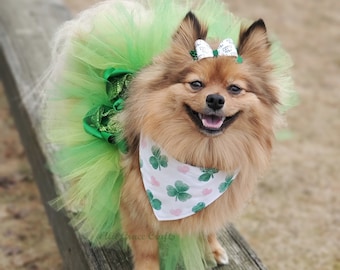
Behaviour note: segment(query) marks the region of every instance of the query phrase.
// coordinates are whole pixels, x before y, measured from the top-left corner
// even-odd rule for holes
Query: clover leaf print
[[[214,178],[214,174],[218,173],[218,170],[216,169],[207,169],[201,168],[201,170],[203,173],[203,174],[199,176],[199,181],[207,182],[208,181],[212,178]]]
[[[225,182],[224,182],[219,185],[219,189],[218,187],[220,193],[221,193],[225,192],[233,181],[234,175],[229,175],[231,176],[227,176],[225,179]]]
[[[204,202],[200,202],[196,204],[192,209],[193,212],[196,213],[204,209],[206,205],[205,204]]]
[[[151,149],[153,156],[150,157],[149,160],[150,163],[155,170],[159,169],[160,171],[162,166],[164,168],[168,166],[168,159],[166,155],[161,155],[161,153],[160,148],[156,146],[152,146],[152,149]]]
[[[169,185],[166,187],[168,196],[173,197],[175,197],[176,201],[178,200],[184,202],[191,198],[193,196],[190,194],[186,192],[189,190],[189,186],[181,181],[179,180],[175,182],[175,186]]]
[[[161,208],[162,203],[161,202],[159,199],[155,199],[151,191],[149,190],[145,191],[147,192],[147,195],[151,205],[155,210],[160,210]]]

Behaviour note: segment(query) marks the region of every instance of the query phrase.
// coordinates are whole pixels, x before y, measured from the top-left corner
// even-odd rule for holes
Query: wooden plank
[[[39,122],[36,107],[31,103],[22,100],[30,100],[39,98],[38,94],[32,92],[32,88],[37,79],[48,65],[50,56],[49,44],[55,31],[61,23],[70,18],[70,14],[59,0],[18,0],[14,1],[0,0],[0,72],[13,115],[33,171],[50,222],[54,231],[57,243],[64,261],[65,268],[75,270],[79,269],[83,270],[90,269],[100,270],[113,269],[132,270],[131,254],[122,250],[119,245],[112,248],[94,248],[89,243],[78,236],[68,224],[68,220],[63,212],[56,212],[49,206],[48,202],[56,197],[55,181],[54,177],[47,169],[46,147],[42,144],[39,132]],[[235,229],[231,226],[221,233],[221,241],[226,248],[230,259],[230,264],[217,269],[265,269],[260,260]]]
[[[224,246],[229,257],[229,264],[225,266],[220,266],[213,269],[215,270],[243,270],[258,269],[265,270],[266,268],[256,254],[232,225],[230,225],[220,233],[219,239],[222,245]],[[102,248],[98,249],[92,248],[89,249],[89,246],[85,246],[85,253],[94,260],[98,260],[98,266],[91,269],[96,270],[115,270],[113,269],[125,270],[132,269],[131,258],[131,254],[125,251],[119,246],[109,249]],[[107,261],[112,262],[116,262],[116,264],[107,264]]]
[[[1,11],[0,38],[1,43],[0,62],[0,72],[11,109],[14,118],[34,174],[49,220],[54,232],[59,249],[64,261],[66,269],[90,269],[73,229],[68,224],[68,220],[63,212],[57,212],[48,205],[49,201],[56,197],[54,185],[54,178],[46,168],[46,158],[41,144],[37,136],[38,130],[38,116],[35,112],[35,106],[27,107],[21,101],[27,97],[32,98],[32,87],[48,63],[49,59],[49,44],[52,34],[61,23],[70,17],[61,4],[55,1],[35,0],[12,1],[0,0]]]

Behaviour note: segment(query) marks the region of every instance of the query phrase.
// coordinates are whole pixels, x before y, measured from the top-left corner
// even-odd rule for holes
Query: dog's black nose
[[[224,105],[225,101],[224,97],[218,94],[211,94],[206,97],[206,103],[208,107],[214,110],[218,110],[222,108]]]

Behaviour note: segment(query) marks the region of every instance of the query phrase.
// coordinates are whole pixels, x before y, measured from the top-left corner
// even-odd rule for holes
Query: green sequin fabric
[[[117,116],[123,109],[127,93],[128,86],[132,79],[132,73],[128,71],[111,68],[104,72],[104,77],[107,81],[106,86],[106,93],[111,104],[111,106],[104,105],[100,105],[91,109],[86,115],[83,120],[83,125],[86,132],[96,137],[104,140],[112,144],[116,144],[121,152],[126,153],[127,149],[127,146],[122,135],[123,130]]]

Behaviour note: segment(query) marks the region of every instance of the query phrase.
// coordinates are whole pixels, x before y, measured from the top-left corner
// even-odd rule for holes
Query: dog
[[[264,21],[260,19],[250,23],[239,23],[235,40],[227,36],[223,40],[209,37],[210,25],[193,11],[188,11],[178,23],[168,18],[161,27],[167,28],[167,22],[175,26],[161,50],[147,57],[147,61],[139,66],[135,64],[118,65],[116,59],[121,54],[127,57],[122,63],[133,61],[141,54],[148,54],[146,41],[141,37],[145,29],[141,26],[138,33],[133,31],[145,20],[153,16],[153,10],[145,10],[142,5],[128,2],[120,13],[127,13],[122,18],[134,18],[134,24],[127,20],[120,19],[118,25],[127,25],[122,29],[116,28],[116,32],[121,31],[123,36],[135,35],[128,44],[137,55],[129,53],[123,38],[105,34],[106,27],[98,27],[94,21],[109,20],[101,12],[113,7],[103,3],[91,16],[86,12],[75,21],[65,24],[57,36],[52,67],[45,78],[55,84],[49,87],[45,112],[47,133],[55,133],[49,141],[59,145],[60,149],[71,147],[77,148],[77,154],[65,151],[57,161],[59,172],[70,166],[69,171],[60,174],[71,182],[65,205],[77,205],[81,219],[72,223],[91,239],[96,237],[94,224],[103,216],[104,223],[119,227],[132,250],[135,270],[168,268],[161,263],[160,238],[175,235],[180,239],[187,236],[203,239],[205,252],[212,253],[217,264],[228,264],[228,256],[218,241],[217,233],[240,212],[251,196],[258,178],[268,166],[277,128],[281,120],[280,107],[285,86],[279,78],[287,69],[272,60],[274,43],[268,35]],[[95,104],[112,102],[105,94],[105,88],[123,86],[118,99],[124,106],[112,113],[111,107],[101,114],[107,126],[119,126],[119,136],[109,136],[112,147],[87,134],[81,125],[81,117]],[[99,109],[85,118],[86,131],[98,137],[111,132],[94,125],[91,121],[98,116]],[[105,196],[110,203],[99,204],[95,217],[86,214],[86,206]],[[118,163],[116,186],[100,168],[113,166],[110,162]],[[207,5],[223,7],[223,12],[227,12],[222,4],[213,1],[206,4],[200,3],[208,13],[217,11]],[[107,40],[122,49],[118,54],[114,46],[100,49]],[[96,41],[101,39],[99,47],[91,46],[93,32],[97,32]],[[102,71],[113,66],[115,70],[102,80]],[[99,163],[103,152],[116,157]],[[118,154],[116,147],[119,141],[127,147]],[[99,197],[94,197],[97,187],[106,188]],[[92,145],[96,144],[95,150],[88,151],[85,145]],[[89,229],[81,229],[90,220],[92,224]],[[112,223],[107,222],[107,216],[116,217]],[[100,84],[98,94],[90,92]],[[150,47],[157,42],[157,34],[155,40],[150,42]],[[109,208],[107,213],[101,214],[104,208]],[[116,18],[110,17],[114,26]],[[167,2],[162,0],[158,8]],[[104,64],[92,65],[96,61]],[[70,160],[78,160],[79,165]],[[78,46],[76,51],[72,46]]]

